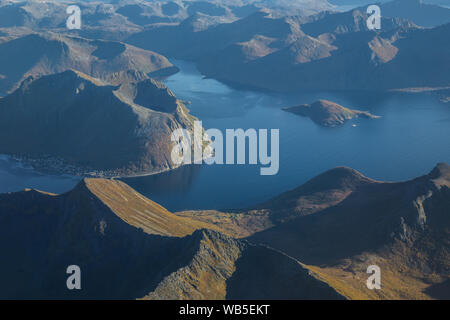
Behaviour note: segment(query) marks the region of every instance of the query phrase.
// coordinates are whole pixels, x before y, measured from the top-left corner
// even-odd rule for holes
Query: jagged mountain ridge
[[[450,166],[446,164],[440,164],[429,174],[410,181],[394,183],[390,182],[381,182],[372,180],[349,168],[339,168],[331,170],[315,178],[298,188],[282,195],[260,206],[270,209],[275,214],[283,211],[292,203],[291,207],[305,208],[301,202],[315,196],[322,200],[324,206],[315,210],[303,211],[297,210],[297,223],[281,224],[282,228],[286,228],[294,230],[301,225],[301,230],[307,230],[309,223],[314,224],[320,228],[330,228],[331,222],[336,223],[349,224],[349,229],[335,228],[339,232],[346,232],[351,230],[357,234],[363,239],[378,241],[385,243],[394,238],[406,240],[409,235],[406,229],[396,227],[404,226],[416,231],[426,226],[428,222],[424,210],[425,203],[434,197],[441,198],[449,191],[450,183]],[[376,227],[356,228],[351,228],[350,224],[373,224],[372,220],[367,218],[376,213],[380,214],[379,221],[385,230],[375,231]],[[312,227],[310,232],[296,230],[301,237],[313,239],[321,235]],[[332,251],[337,255],[345,255],[344,243],[341,250]],[[383,239],[368,233],[368,229],[383,235]],[[299,248],[318,257],[321,253]],[[446,219],[444,212],[439,211],[434,215],[443,215],[442,219]],[[328,193],[337,197],[328,199],[324,195]],[[360,240],[357,245],[368,245]],[[325,259],[331,259],[329,251]],[[392,202],[400,202],[395,207]],[[387,223],[396,219],[397,223]],[[308,245],[303,243],[300,247],[305,247]],[[275,232],[276,228],[267,232]],[[351,237],[349,232],[345,238]],[[323,253],[328,249],[324,246]],[[342,237],[335,238],[344,241]],[[331,245],[337,245],[337,240]],[[355,245],[347,247],[354,249]],[[375,243],[372,248],[378,247]],[[355,216],[357,211],[360,216]],[[321,203],[316,200],[316,204]]]
[[[431,0],[395,0],[393,1],[385,0],[383,1],[376,1],[385,17],[396,17],[405,18],[413,22],[418,25],[426,27],[435,27],[439,25],[445,24],[450,22],[450,9],[442,6],[447,2],[447,7],[450,3],[448,0],[439,0],[435,1]],[[372,1],[367,1],[336,1],[335,5],[341,5],[347,2],[351,5],[364,6],[360,8],[367,8],[368,5],[376,4]]]
[[[450,195],[450,165],[440,164],[429,174],[407,182],[391,183],[372,181],[347,169],[335,169],[284,196],[300,208],[297,218],[289,217],[289,222],[256,234],[250,237],[251,241],[261,242],[285,252],[308,265],[325,277],[330,285],[349,298],[420,299],[432,297],[433,287],[447,282],[450,268],[449,217]],[[385,272],[385,285],[384,290],[373,292],[358,284],[369,264],[378,264]],[[350,183],[346,188],[327,187],[328,181],[340,171]],[[273,218],[286,217],[286,213],[279,198],[268,204]],[[314,207],[306,212],[301,212],[302,204],[316,198],[320,199],[315,203],[321,207]],[[322,187],[308,188],[308,184]],[[333,195],[328,198],[322,195]]]
[[[49,30],[75,34],[90,38],[116,40],[121,40],[133,33],[142,31],[144,27],[159,25],[176,24],[192,16],[199,15],[198,27],[202,28],[222,23],[228,23],[249,15],[263,8],[269,8],[278,15],[306,15],[332,8],[326,1],[304,1],[298,2],[294,5],[289,1],[284,3],[269,1],[233,1],[229,2],[219,1],[124,1],[115,1],[111,3],[104,3],[93,1],[83,1],[76,3],[82,11],[82,30],[65,30],[67,4],[59,1],[50,1],[42,2],[34,0],[23,0],[21,1],[6,1],[0,2],[0,28],[20,28],[44,31]]]
[[[368,30],[366,23],[368,16],[365,10],[356,9],[345,13],[322,13],[312,17],[276,17],[266,9],[232,23],[218,25],[202,31],[194,31],[187,26],[187,20],[177,26],[164,26],[149,29],[131,36],[126,41],[131,44],[182,59],[193,61],[204,75],[238,86],[285,92],[294,92],[300,90],[384,90],[414,87],[444,87],[449,85],[448,72],[437,72],[437,70],[448,66],[448,28],[449,24],[426,30],[405,19],[382,17],[382,30],[376,32]],[[414,59],[420,60],[420,64],[415,63],[411,64]],[[181,39],[175,43],[169,39]]]
[[[449,32],[449,24],[429,30],[400,31],[393,36],[391,31],[380,35],[368,32],[339,34],[335,35],[323,34],[316,41],[312,41],[310,46],[305,47],[294,44],[284,49],[274,52],[253,60],[224,60],[229,64],[217,66],[215,58],[206,59],[199,62],[199,68],[206,75],[217,78],[228,83],[284,92],[303,90],[385,90],[400,88],[419,87],[446,87],[450,83],[446,72],[442,73],[437,71],[450,65],[448,61],[448,45],[444,40]],[[411,61],[422,61],[417,67],[411,68]],[[423,50],[419,48],[432,48],[429,50]],[[304,39],[299,42],[305,44]],[[432,41],[434,46],[429,47]]]
[[[253,298],[257,288],[264,287],[258,294],[262,299],[290,298],[343,299],[331,287],[311,274],[295,260],[266,247],[252,245],[245,241],[231,238],[216,231],[201,229],[204,224],[177,217],[120,182],[111,180],[89,179],[82,181],[74,190],[59,196],[33,190],[0,195],[0,246],[5,259],[0,267],[2,284],[6,285],[0,291],[0,297],[5,298],[127,299],[140,298],[200,299]],[[66,267],[74,264],[80,266],[82,273],[82,291],[69,291],[66,287]],[[263,282],[272,272],[275,265],[280,268],[278,282]],[[116,206],[117,202],[126,202],[126,216],[122,211],[124,207]],[[189,281],[184,278],[186,272],[190,272]],[[137,213],[143,208],[147,209],[145,214]],[[245,279],[247,285],[243,286],[241,279]],[[34,246],[29,246],[31,240]]]
[[[440,164],[427,175],[406,182],[384,182],[371,179],[352,169],[344,167],[332,169],[312,179],[303,185],[253,208],[220,213],[216,211],[185,212],[176,214],[206,223],[223,221],[223,229],[230,230],[228,218],[235,221],[237,236],[244,237],[253,243],[262,243],[286,253],[300,261],[310,270],[316,273],[341,294],[351,299],[448,299],[448,278],[450,267],[449,219],[450,165]],[[367,267],[374,264],[381,267],[383,282],[382,290],[370,290],[366,287]]]
[[[328,285],[320,280],[298,262],[284,254],[263,246],[252,244],[246,241],[232,239],[216,232],[206,231],[200,243],[199,249],[189,264],[179,269],[165,278],[154,291],[149,293],[144,299],[184,300],[223,299],[239,300],[260,299],[289,299],[308,300],[313,299],[340,300],[344,298]]]
[[[23,192],[0,195],[0,226],[6,230],[0,233],[4,251],[10,259],[1,266],[10,277],[22,276],[17,289],[34,288],[27,293],[33,297],[38,287],[41,297],[81,297],[63,291],[64,275],[43,274],[48,281],[40,282],[29,274],[43,261],[34,257],[45,249],[48,267],[62,269],[64,263],[69,263],[66,252],[92,275],[97,275],[90,288],[82,297],[117,297],[155,299],[278,299],[339,298],[362,299],[410,299],[449,298],[445,294],[450,266],[449,219],[450,165],[440,164],[427,175],[405,182],[380,182],[365,177],[357,171],[343,167],[325,172],[296,189],[281,195],[243,214],[236,212],[217,214],[171,213],[139,194],[123,183],[115,180],[85,179],[71,192],[58,196],[32,190]],[[131,282],[140,280],[130,286],[102,286],[103,272],[109,262],[118,267],[106,275],[112,280],[118,273],[130,275]],[[366,288],[366,268],[374,263],[382,268],[382,290],[372,291]],[[268,219],[272,222],[262,231],[254,225]],[[108,252],[123,252],[124,259],[114,260]],[[230,218],[240,228],[235,236],[229,225]],[[244,236],[239,230],[246,227],[251,235],[244,240],[235,239]],[[133,253],[140,256],[130,264],[123,264]],[[30,238],[36,245],[31,253],[26,245]],[[27,231],[20,235],[15,232],[21,226]],[[5,295],[12,296],[21,292],[8,291]],[[222,224],[228,235],[221,234]],[[7,245],[14,242],[16,250]],[[101,253],[103,260],[95,259]],[[45,229],[45,237],[39,237]]]

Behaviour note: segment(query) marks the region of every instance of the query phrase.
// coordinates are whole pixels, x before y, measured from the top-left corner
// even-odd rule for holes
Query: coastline
[[[65,175],[73,177],[88,178],[119,179],[136,178],[156,175],[178,169],[179,168],[185,166],[184,164],[173,166],[168,166],[164,168],[152,171],[145,171],[133,173],[118,173],[121,169],[113,170],[96,170],[92,168],[69,164],[62,159],[48,156],[43,158],[37,158],[26,156],[4,154],[0,154],[0,159],[5,161],[12,160],[17,162],[25,168],[27,167],[40,174],[53,175],[59,175],[63,176]],[[212,156],[212,153],[210,155],[202,158],[202,161]]]

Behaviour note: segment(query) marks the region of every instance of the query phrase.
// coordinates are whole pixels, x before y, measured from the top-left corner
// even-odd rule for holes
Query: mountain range
[[[305,0],[298,1],[294,4],[289,1],[254,0],[236,1],[164,1],[154,0],[150,1],[128,0],[122,0],[105,3],[94,1],[85,1],[81,0],[71,4],[79,5],[82,13],[82,29],[66,31],[65,24],[68,16],[66,12],[67,4],[56,0],[43,2],[32,0],[8,1],[0,1],[0,28],[19,28],[43,32],[49,30],[78,35],[89,38],[113,40],[121,40],[133,33],[141,31],[145,26],[176,24],[194,15],[202,16],[210,24],[215,24],[231,22],[249,15],[263,8],[270,8],[278,15],[295,14],[304,16],[333,8],[326,0],[315,1]]]
[[[79,30],[66,30],[65,25],[66,16],[64,3],[50,1],[42,4],[33,1],[5,2],[0,8],[0,45],[17,47],[22,42],[25,48],[34,41],[21,39],[36,31],[49,42],[39,46],[65,46],[67,57],[54,48],[37,56],[31,55],[37,64],[36,68],[51,69],[45,62],[49,55],[62,56],[66,59],[54,64],[53,69],[79,62],[72,53],[80,49],[89,56],[102,39],[114,42],[102,43],[103,51],[113,56],[124,47],[123,41],[152,52],[137,51],[136,47],[128,46],[118,64],[134,65],[125,69],[147,69],[142,56],[154,56],[153,69],[164,69],[161,75],[165,76],[177,70],[161,55],[194,62],[204,75],[233,85],[274,91],[293,92],[300,90],[380,90],[448,87],[450,83],[445,68],[449,66],[448,27],[450,20],[450,9],[416,0],[395,0],[381,3],[382,29],[375,31],[368,31],[366,7],[361,7],[345,12],[334,12],[327,1],[300,1],[294,8],[286,3],[277,1],[234,1],[224,2],[206,1],[162,2],[120,1],[109,4],[90,2],[80,2],[83,15],[83,27]],[[0,85],[6,89],[19,83],[20,74],[9,76],[0,71]],[[57,32],[58,36],[44,37],[49,31]],[[98,77],[84,67],[82,72]],[[24,73],[33,66],[21,66]],[[420,61],[411,69],[411,60]],[[99,58],[94,56],[90,59],[94,64]],[[23,60],[29,64],[31,59],[25,56]],[[5,94],[4,89],[0,88],[0,94]],[[52,41],[65,42],[58,45]],[[108,63],[101,62],[105,68]]]
[[[241,87],[248,87],[274,91],[291,92],[302,90],[385,90],[416,87],[444,87],[449,86],[448,72],[450,52],[447,41],[450,23],[430,29],[421,27],[406,19],[395,17],[382,17],[382,29],[378,31],[368,31],[366,23],[369,15],[361,8],[342,13],[324,12],[308,17],[293,16],[287,17],[280,17],[265,9],[234,22],[221,24],[204,29],[198,29],[194,27],[197,16],[192,16],[177,25],[154,27],[132,35],[125,41],[134,45],[180,59],[193,61],[204,75]]]
[[[118,180],[84,179],[70,192],[58,195],[32,190],[0,195],[0,245],[5,258],[0,268],[3,286],[0,292],[1,297],[63,298],[225,299],[434,299],[448,298],[450,261],[449,242],[450,222],[448,214],[450,183],[450,165],[440,163],[428,174],[410,181],[391,183],[375,181],[349,168],[335,168],[320,175],[299,187],[246,211],[221,212],[205,211],[172,213],[138,193]],[[66,267],[74,264],[81,267],[83,290],[68,291],[65,286]],[[382,271],[382,289],[371,291],[366,286],[368,265],[378,265]]]
[[[85,179],[74,190],[59,196],[33,190],[10,194],[0,195],[1,249],[5,259],[0,268],[2,272],[0,278],[3,284],[0,294],[0,298],[35,298],[132,299],[136,298],[153,299],[281,299],[344,299],[335,290],[313,275],[295,260],[282,253],[267,247],[232,238],[214,230],[205,229],[208,225],[177,216],[139,194],[123,183],[113,180]],[[69,291],[66,287],[66,267],[75,264],[82,269],[82,290]],[[14,247],[8,246],[7,243],[15,243]],[[17,233],[18,228],[22,228],[23,232]]]
[[[110,75],[121,71],[136,70],[151,75],[167,75],[179,71],[166,58],[156,53],[140,49],[120,42],[99,40],[91,40],[47,32],[45,33],[33,33],[0,43],[0,93],[6,93],[16,89],[25,78],[32,76],[50,75],[72,69],[77,70],[93,77],[106,78]]]
[[[276,198],[263,206],[269,210],[273,220],[280,221],[275,227],[250,236],[251,241],[267,244],[290,255],[308,265],[342,294],[352,299],[404,299],[449,298],[449,221],[448,208],[449,204],[450,166],[446,164],[440,164],[428,174],[410,181],[395,183],[380,182],[366,178],[356,171],[345,168],[334,169],[321,175],[295,190]],[[361,285],[361,279],[367,278],[365,274],[368,265],[378,265],[383,271],[384,286],[382,290],[371,291]]]
[[[0,152],[32,166],[45,181],[49,174],[80,176],[80,182],[71,190],[60,195],[33,189],[0,194],[0,299],[200,299],[204,300],[307,299],[332,300],[355,299],[450,299],[450,164],[440,163],[427,174],[408,181],[394,182],[376,181],[349,167],[340,167],[324,172],[298,187],[250,208],[172,212],[128,186],[122,178],[153,174],[177,168],[171,157],[173,130],[185,129],[192,134],[196,119],[178,97],[159,80],[179,71],[167,58],[193,61],[203,75],[237,87],[304,95],[311,90],[333,98],[333,91],[368,91],[433,92],[444,104],[450,102],[450,9],[443,6],[448,0],[406,0],[380,1],[382,30],[367,30],[366,0],[240,0],[166,1],[154,0],[76,1],[82,12],[81,30],[66,29],[66,1],[0,0]],[[376,118],[368,112],[353,110],[325,99],[284,110],[307,117],[321,126],[337,126],[354,117]],[[177,177],[160,176],[140,182],[149,194],[185,191]],[[81,267],[82,290],[67,290],[68,265]],[[241,93],[246,105],[279,103],[291,95],[254,98],[253,94]],[[370,290],[366,283],[371,265],[381,269],[381,290]],[[182,182],[190,184],[201,168],[181,168]],[[333,5],[356,5],[351,11],[337,12]],[[212,153],[209,141],[197,147]],[[219,118],[215,114],[212,123],[222,123]],[[218,95],[226,106],[228,97]],[[441,112],[437,121],[446,121]]]

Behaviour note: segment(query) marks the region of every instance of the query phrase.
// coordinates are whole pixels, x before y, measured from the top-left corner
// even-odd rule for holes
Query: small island
[[[373,119],[381,118],[366,111],[355,110],[349,109],[331,101],[323,100],[319,100],[313,103],[284,108],[283,110],[302,116],[311,118],[316,123],[322,126],[329,127],[334,127],[342,125],[347,121],[356,118],[361,117]]]

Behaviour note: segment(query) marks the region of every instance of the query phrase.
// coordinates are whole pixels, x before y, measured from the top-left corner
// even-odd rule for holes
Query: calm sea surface
[[[234,89],[213,79],[205,79],[192,64],[180,61],[173,61],[182,71],[166,79],[166,84],[181,99],[190,101],[190,112],[201,120],[205,128],[230,129],[280,129],[280,170],[276,176],[260,176],[260,165],[209,165],[183,167],[176,170],[158,175],[123,180],[135,189],[171,210],[237,208],[251,206],[300,185],[309,179],[324,171],[337,166],[347,166],[357,169],[371,178],[392,181],[409,179],[429,172],[438,162],[450,162],[450,105],[439,103],[437,99],[430,95],[347,93],[316,92],[293,95],[272,94]],[[350,108],[367,110],[383,118],[374,120],[358,119],[338,128],[322,128],[308,119],[282,111],[281,107],[312,102],[318,99],[329,99]],[[9,192],[31,187],[57,193],[70,190],[79,179],[68,176],[50,176],[37,173],[3,156],[0,159],[0,192]]]

